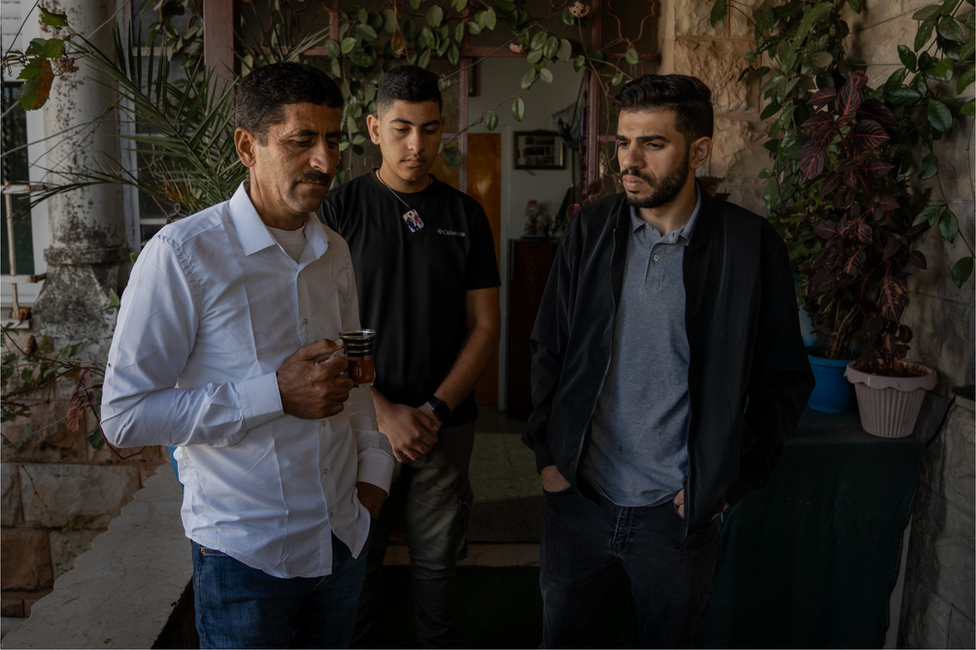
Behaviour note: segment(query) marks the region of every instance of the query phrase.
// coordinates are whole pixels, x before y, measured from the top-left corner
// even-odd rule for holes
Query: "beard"
[[[635,167],[622,172],[621,176],[632,176],[642,179],[651,189],[650,195],[642,197],[626,192],[628,204],[639,209],[652,209],[665,206],[673,202],[687,182],[689,169],[689,150],[686,150],[681,162],[673,169],[666,174],[656,184],[653,177],[642,173]]]

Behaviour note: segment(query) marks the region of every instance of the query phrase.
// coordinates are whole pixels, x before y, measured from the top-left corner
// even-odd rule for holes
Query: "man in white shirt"
[[[124,294],[105,378],[101,421],[106,438],[116,446],[176,445],[181,480],[185,487],[182,518],[193,548],[195,606],[202,647],[347,647],[363,578],[370,523],[386,497],[394,464],[390,444],[378,430],[369,388],[357,388],[343,375],[346,359],[329,356],[340,348],[338,332],[359,327],[358,297],[347,243],[311,215],[321,205],[338,165],[342,96],[334,82],[312,66],[284,62],[260,68],[241,80],[237,95],[235,146],[250,175],[230,200],[163,228],[141,252]]]

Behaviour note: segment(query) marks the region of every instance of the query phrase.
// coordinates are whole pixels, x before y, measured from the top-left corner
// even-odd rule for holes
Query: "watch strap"
[[[452,411],[445,402],[433,396],[427,402],[430,406],[436,418],[442,423],[446,422],[450,418]]]

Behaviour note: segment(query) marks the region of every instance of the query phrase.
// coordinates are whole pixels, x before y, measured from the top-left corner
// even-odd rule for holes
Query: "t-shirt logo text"
[[[466,237],[466,233],[462,231],[448,230],[442,229],[438,229],[437,232],[438,234],[452,236],[462,237]]]

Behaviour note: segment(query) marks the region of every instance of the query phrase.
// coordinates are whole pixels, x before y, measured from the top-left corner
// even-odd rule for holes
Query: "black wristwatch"
[[[427,402],[431,407],[436,418],[442,423],[446,422],[451,417],[452,411],[445,402],[433,396]]]

